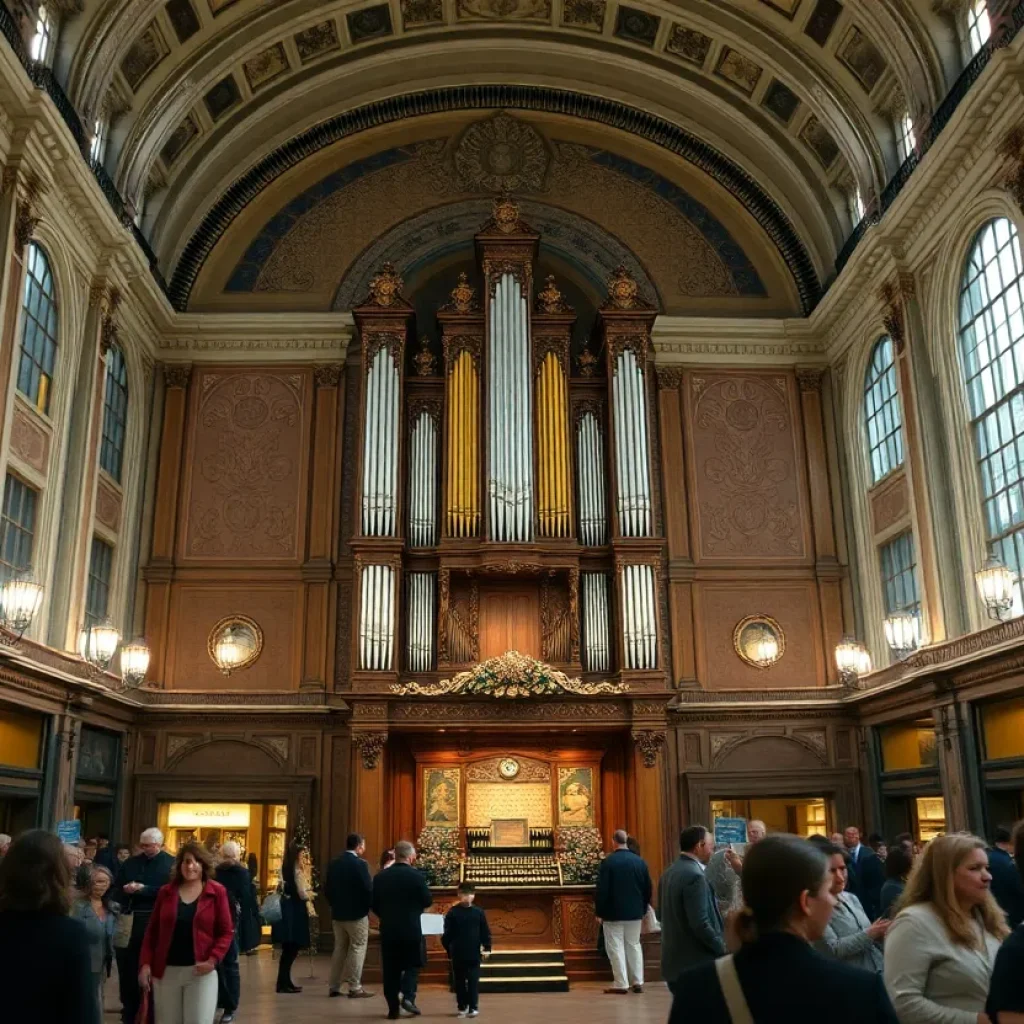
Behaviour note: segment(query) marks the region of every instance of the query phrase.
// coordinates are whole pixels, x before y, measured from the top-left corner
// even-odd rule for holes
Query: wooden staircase
[[[546,950],[512,949],[493,951],[490,957],[481,963],[480,993],[566,992],[570,989],[566,970],[563,950]]]

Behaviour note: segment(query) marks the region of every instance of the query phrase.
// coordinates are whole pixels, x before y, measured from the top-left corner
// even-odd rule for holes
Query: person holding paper
[[[417,853],[411,842],[402,841],[395,844],[395,863],[387,870],[378,872],[373,881],[372,910],[379,920],[384,995],[388,1005],[388,1019],[419,1015],[420,1011],[413,1000],[399,998],[403,972],[417,972],[423,966],[421,914],[432,904],[433,899],[424,876],[413,867]]]
[[[628,833],[618,829],[613,835],[614,850],[600,863],[595,896],[596,915],[602,926],[606,952],[612,969],[613,979],[612,987],[604,990],[606,994],[627,994],[631,989],[638,994],[643,991],[643,956],[640,939],[642,923],[652,899],[652,884],[646,863],[628,848]]]
[[[458,1011],[456,1016],[474,1018],[479,1015],[479,988],[481,956],[489,956],[491,949],[491,935],[486,917],[482,909],[473,905],[475,898],[475,888],[472,883],[464,882],[459,885],[459,903],[452,907],[445,916],[442,943],[450,958],[454,977]]]

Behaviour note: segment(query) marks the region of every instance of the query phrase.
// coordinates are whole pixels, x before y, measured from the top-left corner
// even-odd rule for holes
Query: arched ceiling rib
[[[896,165],[893,120],[907,108],[916,116],[930,113],[945,91],[956,49],[947,25],[933,12],[931,0],[560,0],[97,0],[85,0],[84,11],[64,26],[61,58],[73,102],[86,114],[106,110],[112,119],[107,165],[124,194],[149,202],[143,227],[170,272],[198,225],[230,185],[294,136],[343,113],[413,92],[483,83],[586,92],[659,117],[719,151],[770,194],[800,237],[819,275],[823,274],[848,227],[841,197],[858,186],[866,195],[879,189]]]

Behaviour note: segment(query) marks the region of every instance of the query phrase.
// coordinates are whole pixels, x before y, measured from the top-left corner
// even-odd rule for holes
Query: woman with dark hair
[[[828,857],[814,845],[794,836],[773,833],[749,849],[744,858],[741,882],[746,905],[738,916],[737,929],[744,945],[735,955],[708,962],[683,973],[678,986],[684,995],[674,1002],[669,1024],[699,1019],[703,1024],[728,1024],[748,1019],[758,1022],[828,1020],[830,1024],[899,1024],[879,976],[819,954],[810,945],[822,937],[835,905]]]
[[[886,878],[880,893],[880,914],[882,918],[892,918],[905,887],[907,879],[913,866],[913,857],[908,848],[902,845],[894,845],[889,851],[884,864]]]
[[[251,909],[252,916],[249,926],[255,938],[255,944],[250,948],[245,950],[245,955],[250,956],[257,953],[259,944],[262,939],[262,924],[260,916],[259,862],[255,853],[250,852],[247,856],[246,865],[251,881]]]
[[[25,832],[12,843],[0,863],[0,1014],[4,1021],[67,1024],[100,1024],[101,1020],[91,966],[88,934],[81,922],[70,918],[70,877],[62,843],[54,834],[39,830]]]
[[[127,844],[119,843],[114,846],[113,858],[114,862],[113,872],[117,872],[121,866],[132,856],[132,852],[131,847]]]
[[[113,877],[109,869],[104,866],[94,862],[90,869],[87,885],[82,888],[81,896],[76,899],[70,916],[82,921],[88,935],[90,946],[91,964],[101,1016],[103,1012],[103,988],[114,958],[113,941],[117,916],[111,900]]]
[[[383,870],[392,866],[395,862],[395,852],[393,848],[383,851],[379,860],[379,870]]]
[[[309,914],[307,906],[308,896],[305,887],[302,861],[306,849],[295,842],[288,845],[281,867],[282,896],[281,903],[282,918],[272,926],[272,940],[280,944],[281,950],[276,989],[277,993],[288,994],[301,992],[301,987],[294,985],[291,976],[291,969],[300,950],[309,946],[310,940]]]
[[[229,950],[235,932],[225,887],[213,880],[213,862],[209,851],[200,843],[188,842],[181,847],[175,860],[170,879],[158,892],[141,948],[139,985],[147,991],[152,983],[156,1024],[213,1024],[217,1007],[218,985],[216,967]]]

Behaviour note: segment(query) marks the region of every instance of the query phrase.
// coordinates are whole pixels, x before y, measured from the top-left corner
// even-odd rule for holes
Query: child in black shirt
[[[454,976],[459,1018],[479,1016],[478,999],[481,958],[481,950],[484,957],[489,956],[491,949],[491,935],[485,914],[480,908],[473,906],[475,891],[473,884],[464,882],[459,887],[459,903],[452,907],[445,916],[442,943],[451,960]]]

